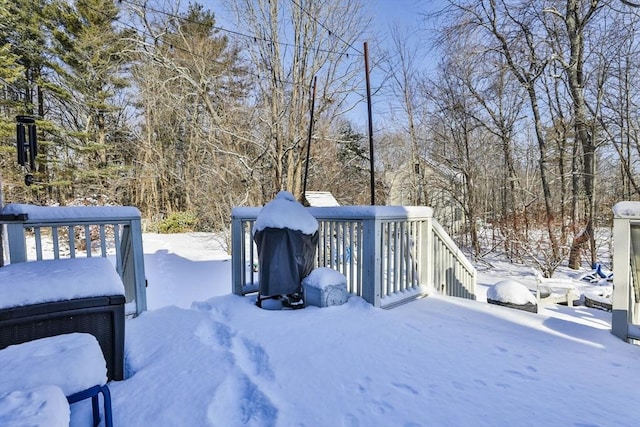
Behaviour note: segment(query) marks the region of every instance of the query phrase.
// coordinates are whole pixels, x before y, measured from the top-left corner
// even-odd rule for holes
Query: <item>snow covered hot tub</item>
[[[0,349],[36,339],[74,332],[83,332],[93,334],[99,342],[107,364],[108,376],[110,380],[124,380],[124,321],[125,293],[122,280],[108,259],[100,257],[49,260],[16,263],[0,268]]]

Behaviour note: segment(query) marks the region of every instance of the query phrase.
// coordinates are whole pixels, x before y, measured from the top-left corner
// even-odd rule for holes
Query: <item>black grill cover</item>
[[[318,231],[311,235],[304,234],[300,231],[283,228],[265,228],[254,233],[254,240],[257,246],[259,263],[259,293],[261,297],[291,294],[301,291],[301,281],[313,270],[318,240]]]

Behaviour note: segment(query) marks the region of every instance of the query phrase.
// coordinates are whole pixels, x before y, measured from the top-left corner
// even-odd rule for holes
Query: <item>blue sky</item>
[[[368,3],[373,6],[373,13],[376,20],[382,26],[396,22],[408,25],[412,25],[416,23],[419,18],[419,13],[427,8],[431,8],[433,4],[439,3],[438,1],[402,0],[375,0]]]
[[[363,0],[364,13],[372,18],[372,25],[361,41],[353,45],[361,52],[365,41],[369,43],[370,64],[374,64],[382,59],[382,50],[394,50],[389,33],[391,27],[398,26],[403,33],[411,33],[420,27],[424,27],[425,13],[434,12],[440,9],[446,5],[446,0]],[[415,37],[410,37],[409,42],[419,43],[422,58],[420,66],[422,70],[435,67],[437,60],[429,51],[428,45],[425,41],[429,35],[423,32],[416,32]],[[231,20],[227,19],[222,0],[201,0],[205,7],[213,11],[216,16],[217,25],[221,27],[239,31]],[[366,102],[362,102],[349,114],[357,126],[366,129],[367,117]],[[374,97],[373,113],[379,119],[386,115],[389,101],[382,98],[382,94],[378,92]],[[380,85],[381,79],[374,66],[371,76],[371,84],[374,91]],[[363,82],[362,90],[353,96],[354,102],[365,97],[366,90]],[[380,120],[375,120],[379,125],[384,126]]]

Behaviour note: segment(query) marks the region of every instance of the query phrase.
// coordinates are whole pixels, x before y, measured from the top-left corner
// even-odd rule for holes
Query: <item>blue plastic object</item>
[[[67,401],[71,404],[90,398],[92,399],[93,422],[93,426],[97,427],[100,423],[99,394],[103,394],[104,409],[105,417],[105,427],[113,427],[111,401],[110,392],[108,386],[106,385],[97,385],[83,391],[71,395],[67,397]]]

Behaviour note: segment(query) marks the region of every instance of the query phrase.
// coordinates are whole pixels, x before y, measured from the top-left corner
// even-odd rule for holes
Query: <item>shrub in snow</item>
[[[160,221],[157,226],[160,234],[165,234],[192,232],[197,229],[198,219],[196,214],[189,212],[173,212],[166,218]]]

